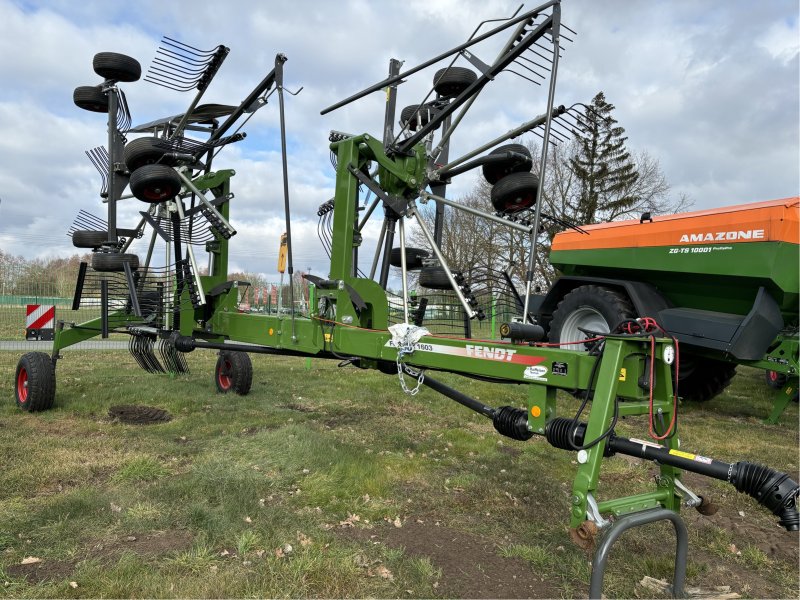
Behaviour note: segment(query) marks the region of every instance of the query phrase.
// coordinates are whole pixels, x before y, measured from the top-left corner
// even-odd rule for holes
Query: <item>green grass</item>
[[[304,359],[254,356],[253,390],[247,397],[216,395],[211,377],[215,354],[196,352],[187,356],[193,373],[177,377],[145,375],[126,352],[69,352],[59,363],[56,405],[40,415],[23,413],[14,406],[12,380],[18,353],[0,352],[0,372],[8,400],[0,406],[0,597],[434,597],[446,595],[446,574],[439,563],[396,546],[372,543],[370,535],[382,536],[398,518],[407,525],[421,520],[435,534],[435,525],[481,537],[503,560],[520,561],[547,584],[540,593],[574,598],[588,590],[589,557],[568,540],[569,494],[576,468],[574,454],[553,449],[541,438],[523,444],[499,436],[487,420],[424,388],[415,399],[403,395],[395,378],[315,360],[307,371]],[[797,538],[778,529],[773,516],[725,483],[694,477],[689,485],[715,497],[725,522],[686,512],[690,533],[688,585],[706,588],[726,583],[744,595],[754,597],[798,597]],[[742,369],[728,393],[703,405],[684,405],[680,420],[682,448],[726,461],[752,460],[798,476],[798,410],[792,403],[778,426],[762,424],[771,402],[760,371]],[[612,551],[604,591],[610,598],[648,595],[636,586],[644,575],[671,579],[674,537],[667,526],[655,525],[626,533]],[[651,485],[653,468],[614,457],[606,461],[601,482],[602,497],[620,496]],[[523,386],[498,386],[442,374],[437,377],[494,406],[525,403]],[[169,422],[146,426],[128,426],[107,419],[109,406],[136,403],[165,408],[174,418]],[[40,557],[51,576],[23,578],[18,565],[27,556]],[[619,425],[619,434],[647,437],[645,423],[629,418]],[[559,396],[559,413],[567,416],[577,409],[575,399]],[[770,544],[793,547],[791,551],[771,554]],[[742,521],[749,529],[731,530],[732,521]]]

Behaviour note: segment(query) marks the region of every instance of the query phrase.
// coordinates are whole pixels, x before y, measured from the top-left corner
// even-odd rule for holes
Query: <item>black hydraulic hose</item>
[[[731,483],[739,492],[748,494],[779,517],[779,524],[789,531],[800,531],[800,517],[797,510],[797,498],[800,491],[800,485],[784,473],[779,472],[765,466],[743,461],[732,464],[682,451],[676,451],[654,443],[638,441],[612,435],[608,439],[605,455],[618,453],[641,458]],[[586,425],[580,422],[576,427],[571,419],[555,418],[546,425],[545,437],[554,447],[571,450],[573,444],[582,444],[586,431]]]

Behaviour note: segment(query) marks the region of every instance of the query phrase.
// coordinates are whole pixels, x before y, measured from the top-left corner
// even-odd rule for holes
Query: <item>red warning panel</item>
[[[55,305],[28,304],[26,307],[26,339],[52,339],[55,322]]]

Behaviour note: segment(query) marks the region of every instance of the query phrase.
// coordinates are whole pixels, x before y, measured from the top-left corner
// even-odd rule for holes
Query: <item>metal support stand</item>
[[[687,564],[688,546],[688,532],[685,524],[677,513],[663,508],[657,508],[630,514],[619,517],[616,521],[607,531],[597,549],[593,563],[590,584],[589,597],[593,599],[600,599],[602,595],[603,582],[608,554],[613,544],[623,533],[629,529],[662,520],[669,520],[674,526],[676,534],[676,545],[675,566],[672,590],[675,598],[684,598],[684,587]]]

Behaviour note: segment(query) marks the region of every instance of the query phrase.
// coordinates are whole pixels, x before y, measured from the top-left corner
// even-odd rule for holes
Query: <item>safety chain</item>
[[[398,349],[397,360],[398,376],[402,390],[407,394],[413,396],[418,393],[424,381],[424,369],[417,371],[403,363],[403,355],[412,354],[414,350],[413,345],[409,344],[405,344]],[[417,378],[417,383],[415,389],[409,389],[404,378],[404,373]]]

